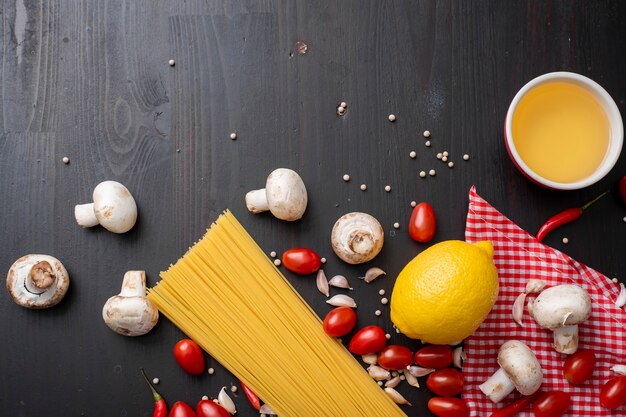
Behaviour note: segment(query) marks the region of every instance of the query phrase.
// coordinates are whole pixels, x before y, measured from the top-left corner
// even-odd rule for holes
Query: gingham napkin
[[[602,274],[576,261],[559,251],[542,244],[495,209],[478,195],[472,186],[469,195],[469,205],[465,236],[467,242],[474,242],[484,240],[491,240],[495,249],[494,261],[499,273],[500,291],[495,306],[479,329],[464,342],[467,358],[463,366],[465,385],[462,395],[471,411],[471,416],[488,417],[491,413],[519,396],[511,394],[497,407],[477,389],[498,367],[496,360],[499,346],[506,341],[514,339],[524,341],[535,353],[545,373],[541,390],[561,390],[572,394],[572,404],[566,416],[626,416],[626,405],[612,411],[599,406],[599,394],[602,386],[610,378],[616,375],[610,368],[617,364],[626,364],[626,312],[614,305],[621,287]],[[592,378],[582,385],[576,386],[571,385],[563,378],[562,367],[566,355],[559,354],[552,348],[553,332],[540,328],[529,315],[525,307],[523,319],[524,327],[520,327],[512,318],[512,306],[515,299],[525,288],[526,283],[532,278],[545,280],[549,286],[568,283],[580,285],[588,291],[592,300],[592,313],[588,321],[579,326],[579,348],[593,350],[597,358],[596,368]],[[519,416],[532,416],[528,409]]]

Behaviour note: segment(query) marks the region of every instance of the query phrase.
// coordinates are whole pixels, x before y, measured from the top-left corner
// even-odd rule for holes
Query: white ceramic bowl
[[[529,179],[543,186],[554,189],[571,190],[584,188],[595,183],[604,177],[613,167],[619,158],[623,143],[624,130],[621,115],[614,101],[604,88],[594,81],[584,76],[569,72],[552,72],[540,76],[527,83],[515,96],[509,107],[505,121],[505,141],[508,152],[516,167]],[[610,128],[609,146],[604,158],[593,174],[577,182],[563,183],[551,181],[539,175],[530,169],[520,156],[514,144],[512,130],[512,119],[517,106],[524,95],[536,86],[546,83],[555,81],[572,83],[585,89],[592,94],[604,109],[608,119]]]

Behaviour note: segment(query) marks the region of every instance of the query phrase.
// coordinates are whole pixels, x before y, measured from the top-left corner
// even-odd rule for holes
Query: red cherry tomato
[[[293,248],[284,252],[282,258],[282,264],[289,270],[295,273],[303,275],[311,274],[319,270],[321,263],[321,258],[313,250],[306,248]]]
[[[204,372],[205,364],[204,354],[198,345],[192,339],[183,339],[176,343],[174,350],[174,357],[176,361],[181,367],[185,371],[193,375],[198,375]]]
[[[463,373],[453,368],[444,368],[446,369],[441,369],[434,372],[429,375],[426,382],[428,389],[434,393],[441,396],[454,396],[460,393],[463,387],[464,381]]]
[[[194,411],[190,406],[183,402],[179,401],[179,402],[174,403],[169,413],[168,417],[196,417],[196,413]]]
[[[430,412],[439,417],[469,417],[469,410],[465,403],[462,399],[454,397],[434,397],[429,400],[428,405]]]
[[[375,325],[367,326],[359,330],[352,338],[349,344],[349,351],[356,355],[364,355],[377,353],[383,349],[387,341],[384,330],[380,327]]]
[[[436,219],[434,211],[431,205],[425,202],[421,202],[413,210],[409,223],[409,228],[408,228],[410,237],[415,241],[424,243],[430,241],[433,237],[436,231]]]
[[[613,409],[617,408],[626,403],[626,376],[616,376],[606,382],[601,391],[600,396],[600,402],[603,407]]]
[[[563,369],[564,377],[572,384],[581,384],[591,377],[593,373],[596,361],[595,355],[592,351],[584,350],[578,350],[573,354],[565,359]]]
[[[532,408],[535,417],[559,417],[566,413],[570,405],[571,400],[569,394],[561,391],[550,391],[539,394],[535,401]]]
[[[337,307],[329,312],[326,316],[323,323],[324,331],[329,335],[333,337],[340,337],[349,333],[354,327],[357,320],[357,316],[353,309],[349,307]]]
[[[448,367],[453,361],[453,351],[451,347],[447,345],[428,345],[416,352],[414,356],[414,362],[421,367],[439,369]]]
[[[388,370],[398,370],[403,369],[412,364],[413,355],[412,351],[406,347],[398,345],[392,345],[384,347],[378,354],[377,359],[378,365]]]
[[[228,411],[218,404],[212,401],[208,400],[202,400],[197,404],[196,411],[197,417],[230,417]]]

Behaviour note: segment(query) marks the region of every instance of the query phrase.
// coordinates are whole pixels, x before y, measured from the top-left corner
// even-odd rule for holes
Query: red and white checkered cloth
[[[576,261],[559,251],[542,244],[495,209],[478,195],[472,186],[469,195],[469,205],[465,236],[467,242],[491,240],[495,249],[494,261],[499,273],[500,291],[495,306],[479,329],[464,342],[467,358],[462,368],[466,384],[462,395],[471,411],[471,416],[487,417],[498,408],[477,387],[499,368],[496,361],[499,346],[506,341],[515,339],[523,341],[535,352],[544,372],[542,390],[561,390],[572,395],[572,404],[566,416],[626,416],[626,405],[612,411],[599,406],[599,395],[602,385],[610,378],[617,375],[609,369],[615,364],[626,364],[626,311],[614,306],[621,287],[602,274]],[[592,378],[579,386],[570,385],[563,377],[562,366],[566,355],[559,354],[553,348],[551,331],[540,328],[529,315],[525,307],[523,319],[524,327],[520,327],[512,319],[512,306],[516,297],[524,291],[526,283],[532,278],[545,280],[549,286],[568,283],[580,285],[588,291],[592,300],[592,313],[589,320],[579,326],[579,347],[593,351],[597,358],[596,368]],[[502,403],[508,404],[513,398],[519,398],[518,393],[509,395]],[[532,416],[531,411],[527,410],[519,416]]]

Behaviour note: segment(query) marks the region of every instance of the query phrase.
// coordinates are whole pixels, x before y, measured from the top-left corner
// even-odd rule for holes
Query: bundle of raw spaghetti
[[[177,263],[161,274],[161,280],[147,295],[171,321],[260,396],[281,417],[385,417],[406,416],[339,342],[325,334],[319,318],[282,275],[230,212],[226,211],[211,227],[203,238],[190,249]]]

